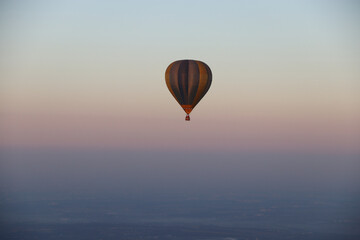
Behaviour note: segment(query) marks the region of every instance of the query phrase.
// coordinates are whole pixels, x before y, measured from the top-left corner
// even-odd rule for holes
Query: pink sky
[[[350,5],[335,3],[272,3],[271,8],[263,7],[244,2],[223,4],[209,3],[206,7],[210,14],[199,20],[197,11],[188,10],[189,19],[182,20],[171,18],[160,8],[152,8],[154,12],[142,11],[140,19],[137,8],[128,3],[113,3],[96,8],[78,6],[76,13],[62,4],[52,3],[35,4],[24,7],[10,4],[2,15],[6,23],[0,26],[4,36],[1,40],[0,73],[0,147],[143,149],[176,149],[214,151],[289,151],[318,152],[360,152],[360,69],[358,14],[352,10]],[[188,58],[200,60],[208,64],[213,71],[213,83],[208,93],[191,114],[191,122],[184,122],[185,115],[165,86],[164,72],[168,65],[175,60]],[[183,6],[178,6],[172,16],[182,15]],[[276,12],[270,9],[283,9]],[[120,14],[112,9],[119,9]]]

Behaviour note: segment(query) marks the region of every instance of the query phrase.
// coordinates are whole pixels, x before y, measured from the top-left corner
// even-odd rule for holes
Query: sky
[[[169,170],[175,171],[178,167],[184,172],[195,158],[197,166],[189,179],[195,181],[204,165],[215,179],[230,172],[230,176],[238,176],[231,170],[240,168],[255,181],[258,170],[265,171],[260,164],[252,168],[251,157],[242,163],[241,154],[290,154],[322,160],[309,176],[305,169],[314,167],[310,159],[301,165],[298,180],[319,177],[324,163],[331,172],[325,179],[341,179],[351,172],[346,182],[355,184],[355,174],[359,169],[358,156],[360,152],[360,27],[360,4],[354,1],[227,1],[2,1],[0,5],[0,148],[13,154],[34,168],[16,167],[13,156],[3,155],[2,166],[4,173],[3,186],[18,178],[24,183],[36,176],[36,166],[41,166],[55,173],[58,160],[43,160],[35,155],[25,155],[20,151],[37,150],[52,152],[52,156],[63,156],[58,151],[98,151],[106,155],[116,151],[129,153],[156,152],[145,165],[150,167],[152,161],[168,166],[153,171],[163,176],[153,184],[167,180]],[[212,87],[191,114],[191,122],[184,122],[185,114],[167,89],[164,76],[167,65],[179,59],[195,59],[207,63],[213,72]],[[102,169],[112,177],[116,174],[109,169],[119,167],[120,162],[104,166],[99,158],[93,158],[86,168],[84,180],[96,169]],[[291,156],[292,161],[278,160],[269,164],[273,176],[282,172],[281,165],[295,173],[300,160]],[[219,176],[215,170],[220,167],[213,156],[234,157]],[[128,162],[129,172],[135,172],[139,163]],[[69,169],[75,167],[69,163],[61,172],[71,174]],[[191,160],[179,166],[180,157]],[[337,169],[342,169],[341,174],[334,178]],[[288,172],[280,178],[283,182],[288,176]],[[50,176],[40,174],[44,180]]]

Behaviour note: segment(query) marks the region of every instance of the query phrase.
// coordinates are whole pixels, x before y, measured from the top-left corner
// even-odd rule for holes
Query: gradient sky
[[[0,200],[19,202],[34,199],[71,199],[75,196],[104,198],[136,196],[144,202],[149,197],[168,196],[172,194],[190,197],[203,194],[211,197],[236,194],[242,198],[245,190],[259,194],[279,191],[285,197],[292,191],[326,193],[328,198],[340,198],[347,191],[353,199],[358,199],[360,187],[360,4],[353,1],[156,1],[0,1]],[[178,59],[196,59],[207,63],[213,71],[213,81],[210,90],[191,114],[191,122],[185,122],[185,113],[167,89],[164,76],[167,65]],[[359,207],[348,211],[358,213]],[[15,217],[10,209],[8,218]]]
[[[6,1],[1,3],[0,18],[0,115],[0,147],[8,148],[134,149],[173,149],[227,151],[280,151],[340,153],[358,153],[360,142],[360,44],[359,16],[360,5],[352,1],[142,1]],[[213,71],[213,86],[193,112],[191,122],[184,122],[185,115],[166,88],[164,74],[166,67],[173,61],[180,59],[196,59],[206,62]]]

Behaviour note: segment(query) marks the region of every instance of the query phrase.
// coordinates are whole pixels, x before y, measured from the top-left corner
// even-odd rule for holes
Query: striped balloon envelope
[[[174,62],[170,64],[166,70],[165,74],[165,78],[167,86],[169,90],[176,100],[184,110],[187,114],[185,120],[189,121],[190,119],[189,114],[204,96],[210,88],[212,80],[212,74],[210,69],[207,64],[200,61],[194,60],[180,60]]]

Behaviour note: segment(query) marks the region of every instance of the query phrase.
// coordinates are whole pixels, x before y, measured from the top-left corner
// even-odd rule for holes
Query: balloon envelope
[[[193,109],[205,95],[209,89],[212,81],[212,74],[210,68],[204,63],[200,61],[194,60],[180,60],[174,62],[170,64],[166,70],[165,77],[166,83],[169,90],[176,100],[181,106],[188,115]],[[186,120],[191,119],[187,116]]]

